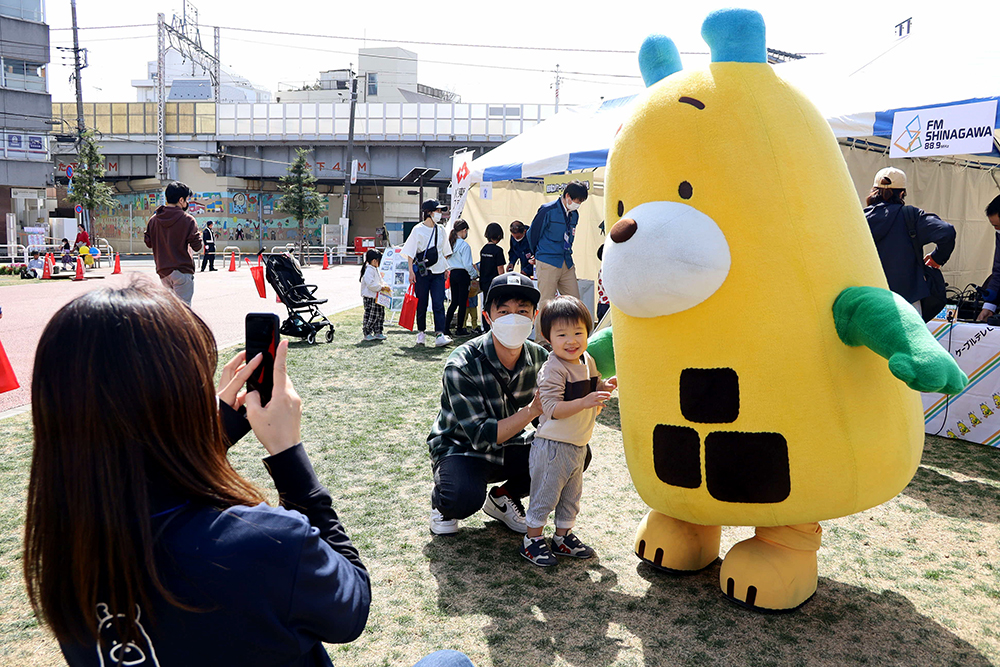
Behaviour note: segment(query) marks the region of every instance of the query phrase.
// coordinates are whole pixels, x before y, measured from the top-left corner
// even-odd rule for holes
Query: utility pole
[[[350,108],[348,141],[346,153],[346,158],[343,165],[344,183],[344,190],[341,221],[342,228],[346,223],[342,221],[348,219],[351,182],[351,178],[353,159],[355,117],[357,98],[357,90],[358,76],[352,72],[351,104]],[[346,243],[346,233],[343,229],[341,233],[343,243]]]
[[[76,0],[71,0],[72,25],[73,35],[74,69],[75,73],[74,75],[76,92],[77,124],[78,142],[85,129],[82,94],[81,71],[82,67],[80,58],[81,50],[79,46],[77,17],[76,6]]]
[[[159,13],[157,20],[157,122],[157,177],[162,181],[166,181],[168,176],[165,149],[165,99],[166,95],[165,84],[166,73],[165,68],[165,59],[166,49],[165,40],[166,36],[165,17],[163,13]]]
[[[555,73],[555,81],[554,85],[555,93],[555,112],[559,111],[560,92],[560,88],[561,80],[559,69],[559,65],[557,63]]]

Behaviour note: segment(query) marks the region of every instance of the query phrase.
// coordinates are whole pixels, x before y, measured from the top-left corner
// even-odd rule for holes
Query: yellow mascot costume
[[[849,515],[880,504],[898,494],[914,475],[922,453],[923,421],[918,391],[959,392],[968,379],[928,332],[913,307],[888,290],[861,206],[835,139],[825,119],[803,95],[780,79],[766,60],[763,18],[751,10],[723,10],[708,16],[701,31],[713,54],[706,70],[683,72],[674,43],[662,36],[648,37],[640,52],[640,66],[648,88],[632,116],[621,126],[609,156],[605,194],[610,232],[604,248],[603,281],[611,303],[612,328],[596,334],[593,348],[603,373],[618,372],[622,431],[628,468],[640,496],[651,509],[638,528],[635,551],[640,558],[661,569],[688,572],[705,568],[719,557],[721,525],[756,526],[755,536],[732,547],[721,566],[720,583],[725,596],[754,610],[796,609],[815,593],[822,520]]]

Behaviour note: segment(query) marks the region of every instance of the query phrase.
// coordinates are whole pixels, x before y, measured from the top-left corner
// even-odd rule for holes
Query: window
[[[0,83],[3,87],[20,90],[46,92],[46,69],[44,64],[34,63],[6,58],[2,58],[2,69],[3,77]]]
[[[42,5],[42,0],[0,0],[0,15],[37,22],[44,22],[44,17]]]
[[[367,74],[367,96],[378,96],[378,87],[377,72],[371,72]]]

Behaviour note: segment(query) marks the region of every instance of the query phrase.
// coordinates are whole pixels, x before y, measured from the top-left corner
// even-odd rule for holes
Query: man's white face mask
[[[520,314],[508,314],[497,318],[491,322],[491,331],[500,344],[509,349],[518,349],[524,344],[531,332],[533,325],[533,320]]]
[[[569,212],[572,212],[578,210],[581,204],[568,198],[565,200],[566,208]]]

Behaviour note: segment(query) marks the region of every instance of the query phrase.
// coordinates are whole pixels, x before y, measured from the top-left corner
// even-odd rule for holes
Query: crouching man
[[[483,315],[492,328],[489,332],[458,347],[449,357],[444,370],[441,408],[428,439],[434,475],[430,529],[434,535],[455,534],[458,529],[458,520],[469,517],[480,509],[518,533],[527,533],[522,500],[529,492],[528,456],[534,432],[531,422],[543,413],[537,389],[537,376],[548,355],[544,349],[528,340],[540,295],[529,278],[520,274],[508,273],[497,277],[491,283]],[[499,483],[487,493],[487,485]]]

